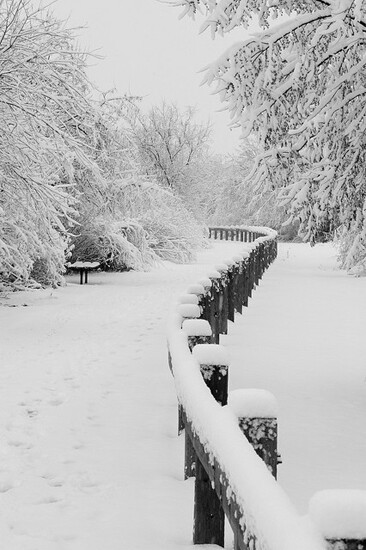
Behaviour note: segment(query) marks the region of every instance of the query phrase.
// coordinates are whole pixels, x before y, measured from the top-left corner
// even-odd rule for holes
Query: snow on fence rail
[[[228,361],[225,348],[220,343],[220,334],[227,333],[229,320],[234,322],[236,313],[241,313],[266,270],[277,256],[276,232],[268,228],[250,227],[211,227],[209,237],[246,242],[238,255],[218,266],[204,279],[191,286],[180,301],[168,335],[168,360],[175,382],[178,400],[179,420],[179,432],[185,431],[185,478],[195,476],[193,544],[217,544],[224,547],[224,520],[225,514],[233,530],[235,550],[324,550],[329,547],[338,550],[366,550],[366,493],[359,491],[328,491],[314,496],[308,518],[301,518],[276,480],[278,459],[277,448],[277,407],[275,397],[263,390],[237,390],[228,394]]]

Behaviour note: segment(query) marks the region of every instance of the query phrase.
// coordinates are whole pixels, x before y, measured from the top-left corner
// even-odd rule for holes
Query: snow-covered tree
[[[254,22],[261,30],[228,49],[206,72],[206,83],[216,83],[216,88],[227,105],[233,121],[243,128],[244,135],[255,133],[263,150],[257,160],[253,174],[257,181],[281,190],[283,200],[289,207],[291,216],[300,220],[300,230],[304,238],[314,242],[321,236],[335,234],[354,235],[343,254],[344,265],[349,266],[365,258],[366,232],[366,172],[365,128],[366,124],[366,34],[365,3],[360,0],[174,0],[172,4],[184,7],[184,13],[193,16],[200,11],[207,11],[203,29],[210,29],[212,35],[229,32],[238,27],[246,29]]]
[[[145,172],[149,175],[154,175],[162,186],[172,189],[179,193],[184,193],[185,178],[190,167],[207,152],[207,146],[210,136],[210,128],[208,123],[196,122],[194,118],[195,112],[193,108],[189,107],[184,111],[180,111],[176,105],[164,102],[160,105],[152,107],[149,112],[145,114],[140,110],[136,110],[135,115],[131,120],[131,126]]]
[[[89,142],[94,144],[93,157],[103,178],[96,178],[87,170],[83,170],[76,176],[79,187],[88,179],[94,183],[83,190],[78,201],[78,223],[73,230],[72,243],[72,260],[100,261],[104,269],[121,270],[128,268],[144,269],[160,259],[182,262],[191,259],[195,249],[202,244],[203,230],[171,188],[159,185],[154,174],[148,174],[129,122],[138,109],[138,98],[105,94],[97,107],[97,115],[93,135],[89,137]]]
[[[0,249],[0,281],[13,284],[29,279],[32,273],[43,283],[57,283],[63,270],[65,250],[67,246],[67,229],[68,221],[73,213],[74,196],[62,177],[63,173],[70,174],[76,164],[94,169],[93,164],[85,152],[84,139],[88,124],[93,124],[90,104],[87,99],[89,87],[85,73],[85,56],[76,49],[72,32],[64,28],[63,24],[41,8],[36,8],[27,0],[1,0],[0,5]]]
[[[67,255],[84,259],[93,255],[109,269],[142,268],[161,257],[180,261],[189,258],[195,246],[202,241],[202,230],[177,198],[162,189],[150,178],[143,174],[137,148],[127,121],[136,110],[136,98],[117,98],[105,93],[100,102],[92,99],[95,95],[86,75],[86,55],[78,49],[72,31],[45,9],[35,7],[30,0],[0,0],[0,290],[5,286],[19,287],[36,282],[46,285],[61,283]]]
[[[239,149],[232,154],[223,157],[217,156],[209,161],[212,168],[211,184],[209,188],[202,185],[201,192],[196,194],[207,206],[206,219],[210,225],[234,225],[246,223],[252,225],[264,225],[272,227],[284,233],[282,225],[286,218],[286,210],[277,203],[277,191],[270,188],[265,188],[248,177],[253,168],[255,159],[258,154],[258,148],[253,140],[243,140]],[[286,230],[287,236],[290,231]]]

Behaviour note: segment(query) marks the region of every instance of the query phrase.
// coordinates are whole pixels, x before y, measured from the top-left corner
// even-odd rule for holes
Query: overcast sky
[[[228,129],[229,117],[228,112],[218,112],[223,106],[207,85],[199,87],[203,75],[198,73],[205,65],[214,60],[235,41],[244,37],[238,35],[230,37],[211,39],[209,31],[199,35],[199,27],[202,22],[201,18],[196,22],[187,17],[179,21],[180,8],[174,8],[156,0],[56,0],[52,7],[55,14],[63,18],[69,18],[69,26],[87,26],[78,32],[79,42],[83,48],[96,51],[103,59],[95,60],[94,66],[90,68],[90,76],[100,89],[106,90],[115,87],[121,94],[125,92],[145,97],[145,104],[157,104],[164,98],[181,106],[195,105],[202,117],[210,118],[214,129],[214,148],[221,152],[229,152],[235,149],[239,142],[239,130]]]

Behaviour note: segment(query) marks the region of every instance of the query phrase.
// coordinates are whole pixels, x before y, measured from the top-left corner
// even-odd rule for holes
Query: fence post
[[[315,525],[325,539],[329,550],[366,550],[366,491],[360,490],[324,490],[316,493],[311,499],[309,503],[309,515]]]
[[[255,268],[255,249],[252,249],[250,253],[248,261],[248,287],[247,289],[248,297],[252,297],[252,293],[254,288]]]
[[[237,417],[239,426],[241,430],[259,457],[263,460],[274,477],[277,478],[277,466],[278,462],[277,441],[277,411],[278,407],[275,397],[269,392],[265,390],[251,389],[239,389],[230,392],[228,400],[229,406]],[[237,533],[234,533],[234,550],[239,550],[241,547],[237,538]]]
[[[240,273],[240,280],[239,284],[241,287],[241,302],[244,307],[248,307],[249,288],[250,270],[249,261],[250,255],[248,254],[243,257],[243,261],[241,262]]]
[[[187,290],[188,295],[193,296],[195,297],[200,308],[200,318],[203,318],[203,313],[205,305],[206,307],[205,299],[207,292],[206,294],[205,286],[199,283],[199,284],[190,285]],[[192,302],[193,304],[193,300],[192,298]]]
[[[210,344],[212,337],[212,331],[208,321],[201,319],[188,319],[183,322],[182,328],[187,335],[188,339],[188,344],[191,352],[196,345],[201,344]],[[190,437],[185,432],[185,452],[184,475],[184,479],[195,476],[196,456]],[[182,404],[178,404],[178,436],[184,430],[183,409]]]
[[[201,462],[197,457],[196,464],[194,517],[193,540],[194,544],[215,544],[224,547],[224,513],[217,495]],[[214,398],[223,405],[227,405],[228,389],[228,361],[225,350],[223,346],[211,344],[202,344],[196,346],[193,350],[193,355],[198,361],[202,375]]]
[[[214,271],[208,274],[212,285],[209,300],[209,320],[212,330],[214,343],[219,343],[220,325],[219,310],[220,312],[220,274],[218,271]]]
[[[231,299],[233,302],[233,307],[232,305],[234,311],[233,316],[233,322],[235,319],[235,311],[241,314],[242,312],[242,304],[243,286],[241,283],[241,278],[243,267],[243,258],[240,256],[236,256],[232,258],[235,263],[234,263],[231,269],[231,275],[232,281],[231,290],[231,294],[229,298],[229,304]]]
[[[210,321],[210,313],[211,293],[212,281],[208,278],[200,280],[199,284],[201,284],[203,288],[203,294],[199,296],[199,301],[198,303],[201,308],[201,319],[206,319],[204,320]]]
[[[206,384],[209,388],[214,398],[222,405],[226,405],[228,396],[228,360],[225,349],[222,345],[214,344],[201,344],[194,347],[192,351],[193,355],[200,365],[200,370]]]
[[[228,288],[229,282],[228,269],[228,265],[224,264],[215,265],[215,269],[220,273],[219,288],[219,321],[218,325],[220,334],[227,334],[228,328]]]
[[[235,318],[236,297],[237,293],[237,283],[238,263],[234,261],[228,261],[226,262],[228,266],[227,277],[228,282],[227,285],[227,302],[228,306],[227,313],[228,320],[234,322]]]
[[[234,412],[238,418],[239,427],[253,447],[258,456],[263,460],[274,477],[277,478],[277,466],[278,462],[277,441],[277,412],[278,408],[276,399],[271,393],[265,390],[257,389],[241,389],[230,392],[229,397],[229,406]]]
[[[194,513],[193,544],[215,544],[224,548],[224,538],[225,516],[221,506],[220,501],[211,485],[211,482],[200,460],[197,460],[195,478],[195,492]]]

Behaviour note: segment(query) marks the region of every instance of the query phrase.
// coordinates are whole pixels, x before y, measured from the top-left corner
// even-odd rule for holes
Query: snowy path
[[[239,245],[218,244],[213,250],[204,251],[196,265],[177,266],[170,264],[148,273],[91,274],[89,285],[70,284],[64,289],[14,294],[5,304],[19,307],[0,307],[1,345],[0,393],[0,541],[7,550],[129,550],[136,548],[170,550],[175,545],[191,548],[190,541],[192,508],[191,483],[182,483],[183,460],[181,442],[176,439],[176,399],[173,381],[167,365],[166,339],[167,321],[171,307],[188,286],[204,276],[211,267]],[[79,281],[77,274],[68,281]]]
[[[73,276],[65,289],[17,294],[2,303],[20,307],[1,307],[0,432],[0,541],[7,550],[126,550],[134,549],[169,550],[191,548],[192,481],[182,482],[182,440],[176,437],[176,403],[174,387],[166,362],[166,323],[173,301],[221,259],[231,256],[238,244],[223,243],[203,252],[197,265],[175,266],[170,264],[149,273],[91,274],[89,285],[80,287]],[[364,423],[366,403],[365,362],[366,280],[350,278],[335,269],[334,252],[327,246],[281,245],[279,258],[265,275],[249,307],[223,340],[231,347],[231,387],[262,387],[274,392],[280,403],[280,445],[284,463],[280,468],[280,481],[302,511],[309,496],[317,489],[340,486],[366,488]]]

